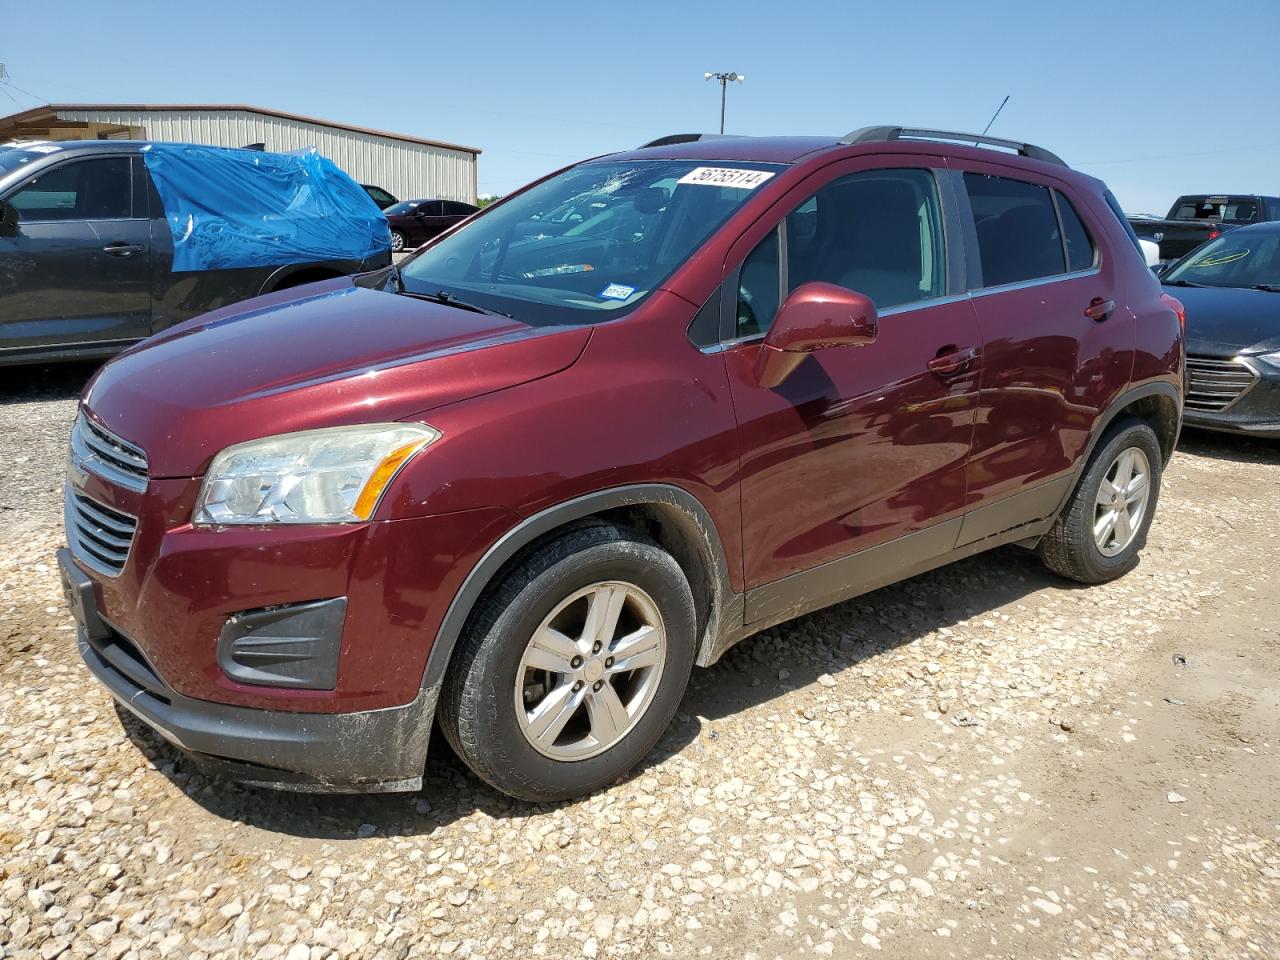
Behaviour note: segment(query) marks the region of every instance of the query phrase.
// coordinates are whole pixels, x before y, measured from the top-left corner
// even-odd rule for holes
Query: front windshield
[[[607,319],[636,304],[659,285],[781,166],[750,163],[700,165],[694,161],[589,162],[575,167],[486,212],[405,264],[401,274],[407,292],[430,295],[443,292],[534,324],[592,322]]]
[[[1162,277],[1163,282],[1170,283],[1182,282],[1208,286],[1231,287],[1280,286],[1280,231],[1250,231],[1229,232],[1194,251]]]
[[[34,150],[27,148],[21,148],[0,145],[0,177],[19,169],[37,159],[50,150]]]

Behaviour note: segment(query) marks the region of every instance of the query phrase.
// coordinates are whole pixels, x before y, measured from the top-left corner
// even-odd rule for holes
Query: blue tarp
[[[277,265],[326,260],[363,259],[390,249],[388,221],[361,186],[313,149],[285,154],[189,144],[151,143],[144,148],[143,155],[162,202],[174,243],[174,272]]]

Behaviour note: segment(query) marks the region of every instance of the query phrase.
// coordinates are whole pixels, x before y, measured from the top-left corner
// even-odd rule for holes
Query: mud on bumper
[[[91,637],[83,627],[78,632],[78,648],[87,667],[121,705],[167,741],[212,772],[250,784],[306,792],[386,792],[416,790],[422,786],[435,695],[424,690],[412,703],[399,707],[339,714],[298,713],[238,707],[185,697],[168,686],[129,639],[108,626],[105,637]]]

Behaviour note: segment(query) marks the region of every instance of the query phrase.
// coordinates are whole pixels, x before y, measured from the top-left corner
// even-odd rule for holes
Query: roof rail
[[[643,144],[638,149],[673,145],[684,143],[729,138],[725,134],[709,134],[687,133],[685,134],[674,134],[661,137]]]
[[[853,144],[892,141],[906,139],[920,139],[971,142],[976,146],[982,144],[1010,149],[1025,157],[1065,167],[1069,166],[1057,155],[1033,144],[976,134],[895,126],[867,126],[854,131],[841,138],[840,143]]]

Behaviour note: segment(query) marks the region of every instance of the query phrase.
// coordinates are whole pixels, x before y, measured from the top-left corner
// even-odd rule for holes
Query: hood
[[[1221,356],[1231,356],[1241,352],[1258,353],[1280,350],[1280,293],[1239,288],[1217,287],[1194,288],[1165,285],[1164,290],[1184,304],[1187,315],[1187,352]]]
[[[259,298],[188,321],[133,348],[106,365],[86,388],[83,402],[108,428],[147,451],[152,477],[187,477],[201,474],[213,456],[228,445],[265,436],[320,427],[415,418],[440,406],[544,377],[570,366],[580,355],[592,331],[584,327],[532,327],[504,317],[481,314],[359,286],[345,278],[304,289]]]

